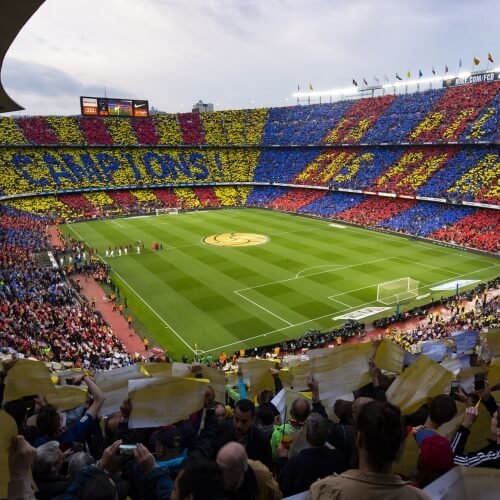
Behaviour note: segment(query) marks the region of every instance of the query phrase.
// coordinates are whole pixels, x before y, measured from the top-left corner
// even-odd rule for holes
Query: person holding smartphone
[[[481,398],[480,400],[492,416],[491,425],[491,431],[496,439],[485,447],[475,452],[466,453],[464,452],[467,440],[471,432],[472,427],[478,416],[479,412],[477,406],[469,406],[466,410],[463,422],[457,431],[451,442],[452,449],[454,454],[454,464],[470,467],[477,467],[500,468],[500,410],[495,400],[489,390],[489,386],[485,382],[484,391],[480,392]]]

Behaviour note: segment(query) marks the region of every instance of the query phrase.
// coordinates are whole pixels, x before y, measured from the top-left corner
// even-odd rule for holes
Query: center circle
[[[223,247],[239,247],[260,245],[268,242],[269,238],[264,235],[252,233],[238,233],[235,232],[231,233],[224,233],[208,236],[203,239],[203,242],[209,245]]]

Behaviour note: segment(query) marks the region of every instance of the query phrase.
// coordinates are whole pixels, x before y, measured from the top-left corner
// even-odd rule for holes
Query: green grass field
[[[300,336],[312,328],[326,331],[347,321],[333,318],[367,307],[385,306],[377,301],[377,284],[409,276],[420,282],[419,294],[431,293],[435,298],[455,293],[451,291],[430,291],[431,287],[459,279],[487,281],[498,275],[499,260],[492,256],[480,255],[347,226],[337,227],[329,222],[255,209],[235,209],[77,223],[65,226],[64,231],[98,249],[101,257],[113,267],[113,280],[120,286],[121,297],[126,296],[133,314],[159,345],[166,347],[173,356],[192,355],[194,350],[218,353],[269,344]],[[261,234],[269,238],[267,242],[256,246],[232,247],[209,246],[202,241],[207,236],[232,232]],[[147,249],[138,256],[135,251],[126,256],[105,259],[104,253],[108,246],[122,245],[143,240]],[[150,251],[152,241],[162,242],[164,251]],[[402,311],[430,299],[402,304]],[[369,322],[378,316],[370,316],[360,321]],[[388,315],[394,310],[393,306],[382,315]]]

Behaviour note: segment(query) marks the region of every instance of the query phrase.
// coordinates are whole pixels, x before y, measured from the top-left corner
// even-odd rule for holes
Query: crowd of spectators
[[[277,499],[307,490],[311,499],[334,495],[371,497],[375,493],[403,498],[429,498],[420,489],[455,465],[500,467],[500,441],[496,403],[488,387],[466,394],[460,390],[460,402],[468,407],[460,428],[447,439],[436,432],[457,414],[458,408],[453,398],[443,393],[413,413],[402,416],[402,410],[388,402],[386,393],[394,379],[383,374],[375,365],[376,343],[368,364],[370,382],[353,393],[354,402],[337,400],[332,413],[320,396],[320,385],[312,373],[303,389],[311,392],[312,401],[304,396],[295,397],[284,417],[270,400],[283,388],[279,370],[273,369],[274,390],[267,389],[257,394],[256,403],[248,399],[244,364],[231,357],[239,369],[235,386],[229,384],[225,401],[217,401],[214,390],[208,386],[198,411],[172,425],[138,428],[128,425],[134,408],[129,398],[102,416],[101,409],[107,396],[88,374],[73,377],[72,384],[86,384],[90,398],[85,405],[62,413],[41,395],[34,406],[27,399],[2,401],[4,410],[16,420],[17,435],[10,444],[10,468],[9,499],[53,498],[70,499],[76,498],[189,499]],[[68,363],[77,368],[102,370],[134,363],[92,304],[83,303],[67,279],[74,272],[90,272],[105,280],[107,269],[93,258],[95,251],[70,238],[53,253],[58,267],[39,266],[35,254],[48,251],[47,220],[2,206],[0,216],[0,340],[2,353]],[[417,328],[406,332],[389,328],[388,337],[406,347],[423,340],[444,338],[459,329],[484,330],[498,325],[499,296],[479,300],[475,295],[485,292],[484,285],[462,298],[475,301],[475,308],[466,312],[450,298],[451,320],[428,318],[425,309],[415,312],[426,317]],[[250,354],[265,358],[286,354],[302,354],[305,350],[341,343],[365,333],[364,325],[350,321],[341,328],[328,333],[310,332],[303,338],[256,350]],[[477,400],[491,415],[495,443],[478,452],[464,453],[465,444],[477,417]],[[421,455],[413,473],[406,478],[414,485],[391,473],[404,439],[413,434]],[[11,355],[2,365],[0,373],[0,399],[8,387],[8,372],[16,367]],[[308,199],[309,191],[304,189],[303,197],[291,210],[320,203]],[[354,194],[328,192],[329,196],[339,195],[347,208]],[[430,217],[425,206],[419,214],[413,201],[407,202],[421,220]],[[193,375],[203,378],[203,367],[196,363],[192,368]],[[274,192],[264,187],[262,199],[269,200]],[[38,489],[34,494],[29,481],[30,470]],[[154,193],[144,192],[141,198],[146,204]],[[206,192],[197,200],[212,199]],[[486,287],[499,287],[498,279]],[[218,361],[206,360],[215,367]],[[435,459],[436,446],[441,450]]]
[[[240,363],[233,383],[227,385],[224,400],[219,400],[210,384],[193,406],[197,411],[187,413],[173,401],[177,414],[185,416],[164,426],[148,424],[146,419],[141,427],[134,424],[135,399],[128,398],[108,404],[106,391],[101,388],[102,377],[94,379],[85,373],[73,375],[71,385],[85,384],[89,395],[84,405],[60,411],[41,394],[34,398],[5,399],[17,368],[15,359],[4,359],[0,376],[0,401],[3,405],[3,421],[15,426],[9,449],[9,470],[8,499],[102,499],[162,500],[233,499],[278,500],[286,496],[307,492],[310,500],[329,498],[386,498],[429,499],[424,488],[456,466],[500,468],[500,436],[497,405],[493,391],[487,382],[466,392],[464,387],[420,399],[413,409],[393,403],[398,396],[391,386],[401,384],[401,377],[381,371],[376,362],[380,341],[374,341],[365,362],[367,378],[348,398],[325,399],[320,395],[337,384],[311,373],[292,396],[288,411],[278,403],[284,382],[278,365],[269,369],[272,383],[250,400],[245,364]],[[465,451],[469,436],[476,436],[475,424],[480,411],[487,414],[492,441],[484,448]],[[189,367],[192,377],[204,379],[203,366],[195,363]],[[402,457],[413,460],[411,470],[405,474],[400,472]],[[418,449],[417,456],[407,455],[411,440]],[[37,488],[36,494],[32,488],[30,471]]]
[[[158,144],[175,145],[261,145],[302,146],[326,143],[372,144],[410,142],[440,142],[453,141],[470,142],[494,140],[497,133],[494,109],[498,99],[499,81],[432,90],[410,94],[392,95],[331,103],[292,106],[279,108],[265,108],[221,111],[209,113],[182,113],[175,115],[158,115],[148,118],[125,119],[109,117],[35,117],[3,118],[0,122],[0,143],[40,145],[62,144],[95,145],[140,145],[153,146]]]
[[[125,364],[130,361],[122,343],[113,333],[100,314],[92,308],[90,304],[83,303],[68,279],[68,275],[77,270],[87,270],[93,273],[99,273],[101,265],[92,258],[92,252],[77,245],[55,253],[56,262],[37,261],[38,254],[45,254],[49,248],[49,238],[47,234],[47,221],[36,216],[21,214],[12,209],[1,207],[0,223],[0,346],[8,351],[15,352],[25,357],[35,356],[47,361],[76,363],[81,366],[105,367],[111,364]]]
[[[0,156],[1,190],[6,195],[29,193],[47,193],[86,190],[157,186],[165,184],[216,182],[255,182],[296,184],[371,191],[470,201],[479,201],[495,204],[498,197],[498,153],[493,146],[479,146],[405,147],[375,147],[327,150],[319,148],[282,148],[262,149],[239,148],[219,150],[144,150],[139,148],[127,150],[66,148],[50,149],[31,148],[22,153],[14,147],[1,149]]]

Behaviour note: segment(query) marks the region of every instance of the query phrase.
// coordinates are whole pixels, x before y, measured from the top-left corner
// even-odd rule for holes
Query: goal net
[[[159,208],[155,209],[156,215],[157,216],[165,214],[174,215],[175,215],[179,214],[180,208],[176,207],[169,207],[167,208]]]
[[[378,301],[384,304],[394,304],[404,300],[413,298],[418,296],[419,282],[409,277],[398,279],[378,284],[377,287],[377,301]]]

